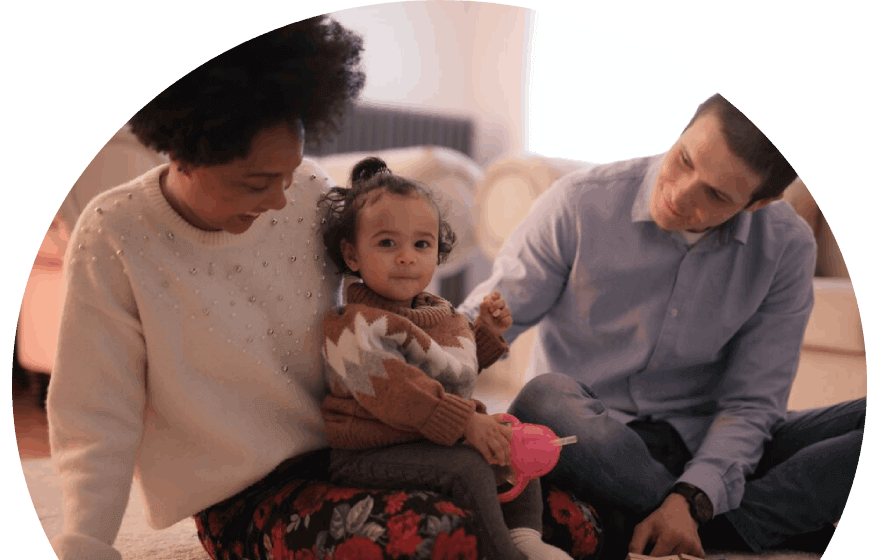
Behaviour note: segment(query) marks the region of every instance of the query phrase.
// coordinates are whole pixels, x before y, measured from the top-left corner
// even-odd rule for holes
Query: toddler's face
[[[383,192],[375,199],[366,203],[358,212],[355,245],[342,241],[343,256],[349,268],[359,273],[365,284],[379,295],[405,306],[410,306],[413,298],[424,290],[431,280],[437,265],[438,253],[439,217],[433,205],[419,195],[404,196]]]

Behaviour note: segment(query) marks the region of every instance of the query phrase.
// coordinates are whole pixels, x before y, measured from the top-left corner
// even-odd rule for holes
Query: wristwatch
[[[706,494],[700,489],[690,484],[682,482],[676,483],[671,492],[682,495],[688,502],[691,515],[700,527],[711,519],[714,513],[714,507]]]

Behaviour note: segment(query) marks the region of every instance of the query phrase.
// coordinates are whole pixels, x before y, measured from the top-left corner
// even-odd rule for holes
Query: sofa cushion
[[[783,197],[806,222],[814,233],[817,241],[818,250],[816,270],[816,276],[823,277],[835,277],[850,278],[839,246],[823,214],[801,178],[797,178],[786,190]]]
[[[814,307],[808,322],[804,339],[804,347],[841,352],[862,354],[866,351],[858,306],[852,282],[847,278],[823,277],[815,277],[813,281],[814,289]]]

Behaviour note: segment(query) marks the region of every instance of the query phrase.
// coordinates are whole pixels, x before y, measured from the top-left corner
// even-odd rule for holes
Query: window
[[[535,10],[533,24],[525,146],[527,151],[538,155],[597,163],[604,163],[663,153],[673,144],[692,117],[698,105],[715,93],[713,89],[682,67],[641,45],[603,29],[570,18]]]

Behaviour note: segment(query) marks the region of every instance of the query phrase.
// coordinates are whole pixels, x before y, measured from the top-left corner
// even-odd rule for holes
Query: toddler
[[[333,482],[350,485],[434,490],[448,496],[475,514],[479,541],[486,557],[506,560],[570,559],[566,553],[541,541],[541,495],[539,481],[534,479],[516,499],[504,504],[499,503],[493,465],[509,466],[511,432],[498,415],[488,416],[484,404],[471,398],[478,371],[492,364],[509,349],[501,334],[511,326],[513,319],[497,291],[483,299],[478,317],[473,324],[443,299],[423,291],[454,246],[455,235],[427,188],[391,173],[380,158],[366,158],[352,169],[350,188],[334,187],[320,201],[325,214],[321,233],[329,256],[343,273],[363,280],[346,288],[346,305],[328,312],[324,320],[323,351],[330,390],[322,406],[331,453],[330,474]]]

